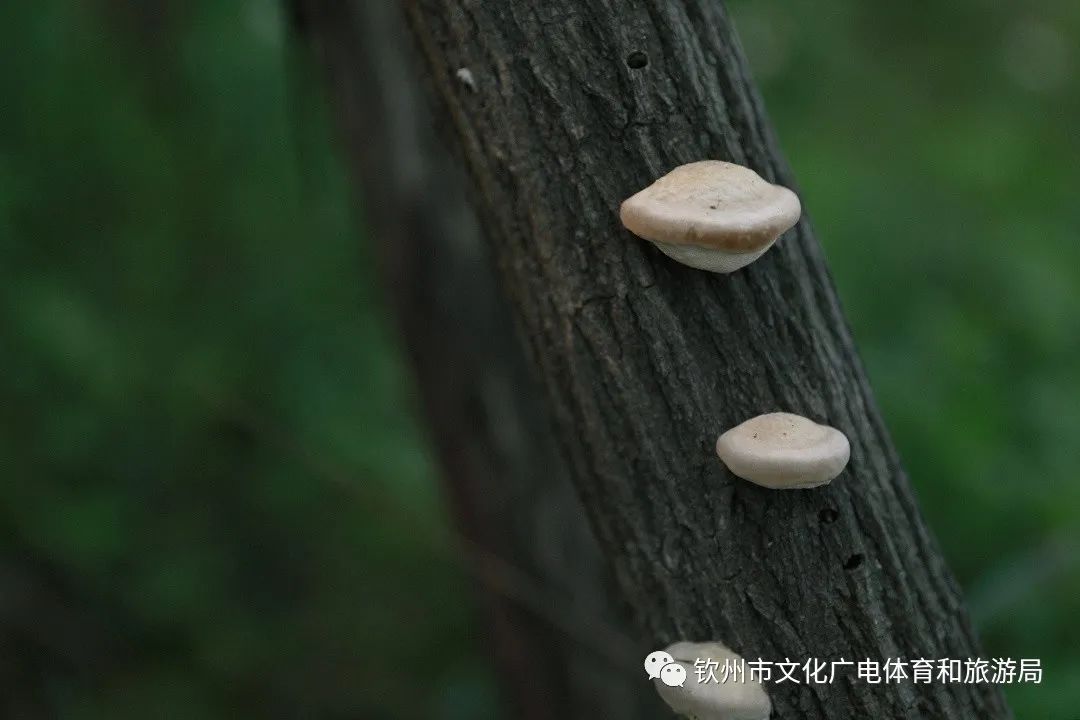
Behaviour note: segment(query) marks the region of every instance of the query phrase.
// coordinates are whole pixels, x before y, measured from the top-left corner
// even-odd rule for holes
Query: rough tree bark
[[[677,265],[621,229],[616,212],[621,200],[677,164],[710,157],[748,164],[768,179],[795,187],[775,142],[726,12],[716,0],[640,0],[634,3],[584,0],[404,0],[406,10],[452,138],[468,165],[475,203],[553,416],[563,457],[621,587],[652,646],[683,638],[721,640],[744,656],[776,660],[976,657],[980,652],[958,589],[928,531],[870,392],[821,252],[805,219],[759,262],[731,276],[710,275]],[[775,493],[733,478],[712,455],[717,433],[753,415],[776,410],[795,411],[841,428],[852,441],[851,465],[831,486],[813,491]],[[987,684],[871,685],[855,680],[853,671],[829,685],[773,684],[768,688],[779,718],[1009,718],[999,688]]]
[[[478,581],[476,590],[512,717],[539,720],[657,717],[660,703],[651,693],[642,693],[638,657],[649,650],[630,639],[626,608],[617,601],[614,584],[552,438],[551,423],[500,292],[475,214],[466,200],[464,172],[437,140],[420,84],[420,69],[401,13],[393,1],[288,0],[294,30],[316,54],[339,124],[376,256],[379,279],[388,294],[413,372],[455,523],[465,542],[460,552]]]

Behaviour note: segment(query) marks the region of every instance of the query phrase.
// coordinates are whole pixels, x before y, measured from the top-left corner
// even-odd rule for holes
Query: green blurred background
[[[275,0],[161,2],[170,11],[160,18],[135,0],[0,2],[0,579],[0,709],[11,716],[81,718],[370,717],[495,718],[497,696],[461,571],[436,549],[448,535],[435,477],[396,337],[373,281],[370,259],[321,97],[301,72]],[[829,258],[876,391],[926,512],[964,589],[990,656],[1041,658],[1044,684],[1008,688],[1017,717],[1071,720],[1080,704],[1080,314],[1080,162],[1080,5],[1071,0],[997,1],[735,0],[730,5]]]

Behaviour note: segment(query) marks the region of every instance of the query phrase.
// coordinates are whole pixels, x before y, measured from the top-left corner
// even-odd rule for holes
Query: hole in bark
[[[844,569],[849,570],[853,570],[861,566],[864,560],[864,554],[858,553],[849,557],[843,564]]]
[[[643,51],[633,51],[626,58],[626,63],[629,68],[634,69],[640,69],[646,67],[648,64],[648,57]]]
[[[838,513],[835,509],[829,508],[824,508],[819,513],[819,522],[826,524],[832,524],[838,517]]]

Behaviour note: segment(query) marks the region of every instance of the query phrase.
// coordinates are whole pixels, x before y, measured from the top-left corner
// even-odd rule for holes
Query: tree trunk
[[[622,229],[616,215],[620,201],[675,165],[707,157],[749,165],[770,180],[793,187],[723,7],[713,0],[646,0],[618,5],[596,0],[405,0],[406,11],[455,144],[464,157],[486,236],[554,418],[560,449],[624,595],[653,648],[678,639],[718,639],[746,657],[775,661],[969,658],[980,653],[957,587],[926,527],[863,374],[820,249],[806,218],[758,263],[726,277],[680,267]],[[853,443],[850,467],[827,488],[797,492],[768,491],[732,477],[712,454],[717,433],[752,416],[777,409],[796,412],[841,428]],[[999,688],[986,684],[866,684],[850,671],[831,684],[773,683],[768,689],[778,718],[1009,718]],[[378,145],[386,139],[354,123],[356,110],[371,97],[355,95],[346,115],[356,143]],[[422,222],[439,198],[419,195],[409,222]],[[362,74],[366,69],[342,57],[328,62],[343,78]],[[448,431],[428,403],[436,434]]]
[[[658,699],[642,691],[639,657],[649,650],[623,629],[628,612],[615,600],[614,585],[552,438],[551,423],[515,334],[509,310],[497,290],[495,276],[474,214],[465,199],[465,175],[437,140],[419,86],[419,71],[402,15],[391,1],[289,0],[293,27],[309,42],[322,66],[360,193],[378,264],[379,277],[389,295],[410,361],[456,525],[463,539],[462,556],[479,581],[477,592],[513,717],[542,720],[657,717]]]

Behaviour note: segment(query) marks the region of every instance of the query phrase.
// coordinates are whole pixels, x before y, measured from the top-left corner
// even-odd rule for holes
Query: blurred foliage
[[[407,378],[351,214],[348,187],[319,97],[297,69],[274,1],[160,3],[171,11],[159,18],[133,0],[38,3],[0,2],[0,468],[0,593],[28,596],[35,621],[14,631],[12,603],[0,604],[0,639],[16,665],[45,669],[12,674],[0,663],[1,691],[48,697],[50,715],[64,718],[227,717],[492,717],[494,691],[467,601],[467,584],[443,551],[447,531]],[[990,656],[1042,658],[1045,684],[1009,690],[1018,718],[1071,718],[1080,702],[1079,450],[1080,446],[1080,205],[1072,197],[1080,183],[1080,6],[1067,0],[918,2],[736,0],[730,4],[826,249],[875,388],[932,525],[966,590]],[[70,646],[108,645],[90,669],[66,657],[57,627]]]
[[[0,396],[5,418],[0,436],[4,502],[0,504],[3,562],[17,566],[40,558],[64,579],[68,604],[84,604],[104,635],[122,634],[131,651],[87,677],[45,679],[58,718],[366,717],[460,717],[469,703],[490,708],[491,685],[472,631],[462,579],[449,559],[435,552],[445,534],[430,462],[411,414],[401,364],[374,289],[365,247],[352,228],[347,187],[318,98],[298,87],[276,2],[208,3],[177,4],[162,27],[146,26],[135,3],[0,3],[0,299]],[[35,654],[46,640],[34,636],[4,650]],[[425,668],[423,693],[401,667]]]

